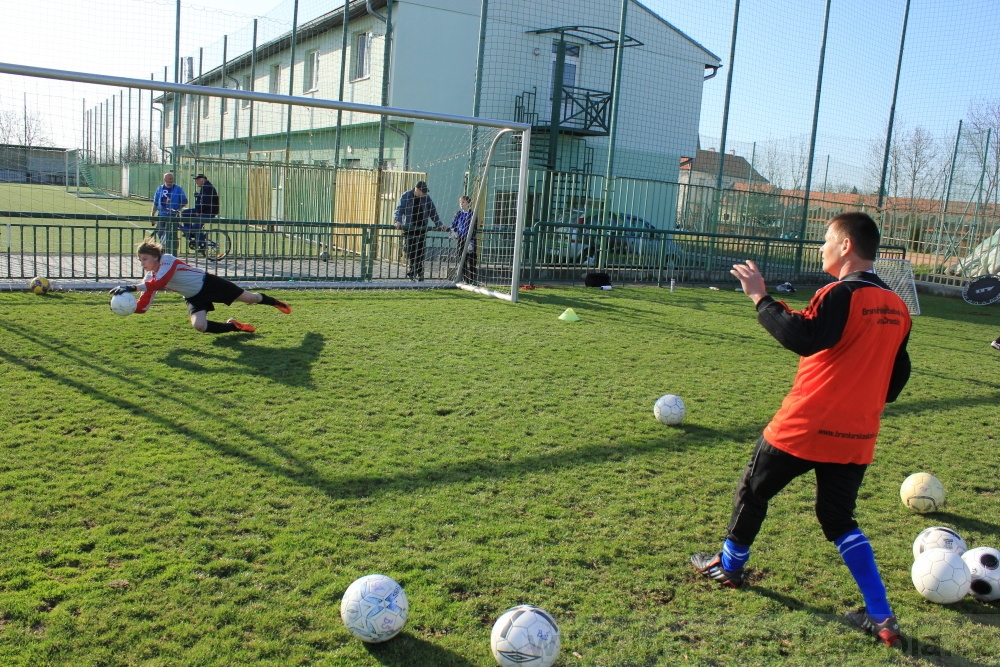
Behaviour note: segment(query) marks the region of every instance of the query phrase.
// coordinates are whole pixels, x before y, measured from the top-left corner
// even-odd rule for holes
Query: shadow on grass
[[[224,354],[214,354],[197,350],[174,349],[164,358],[164,363],[173,368],[192,372],[229,374],[239,372],[258,378],[266,378],[286,385],[313,388],[311,368],[321,353],[325,344],[324,336],[317,333],[307,333],[298,347],[270,348],[252,344],[250,338],[229,336],[213,338],[212,345],[225,350],[233,350],[238,353],[236,357]],[[206,360],[216,367],[210,368],[205,365]]]
[[[334,499],[376,496],[381,493],[405,491],[439,485],[455,484],[478,478],[496,479],[546,471],[563,470],[611,460],[624,460],[657,452],[681,451],[689,448],[713,446],[722,441],[752,441],[759,429],[744,427],[725,430],[696,425],[682,425],[642,442],[599,442],[583,445],[566,445],[516,459],[481,457],[452,464],[400,469],[361,475],[326,476],[288,449],[248,428],[241,420],[214,413],[187,399],[179,381],[173,386],[146,382],[111,367],[71,342],[40,335],[29,328],[0,321],[0,328],[40,345],[63,360],[50,368],[0,350],[0,359],[42,378],[119,409],[177,435],[215,450],[220,455],[235,458],[264,472],[312,488]],[[102,378],[112,378],[127,386],[142,389],[156,396],[163,405],[177,405],[193,417],[203,417],[193,423],[213,423],[213,431],[209,433],[148,408],[148,399],[133,399],[110,393],[95,385],[62,372],[69,362],[77,373],[86,369]],[[269,456],[232,444],[224,434],[229,434],[236,439],[251,442],[271,452]],[[261,352],[273,355],[273,349]]]
[[[986,667],[987,663],[969,659],[926,639],[909,635],[904,632],[901,646],[895,650],[907,657],[927,659],[934,664],[952,667]],[[864,637],[860,630],[849,624],[844,616],[831,614],[807,604],[796,598],[752,584],[747,590],[777,602],[790,610],[799,610],[807,612],[823,622],[837,624]],[[894,651],[886,647],[885,651]],[[870,642],[877,642],[872,637]]]
[[[919,414],[928,412],[936,414],[940,414],[952,409],[975,407],[988,407],[992,409],[1000,400],[1000,391],[978,393],[980,394],[959,398],[952,397],[928,400],[906,400],[906,389],[904,389],[903,400],[887,405],[885,414],[894,416]]]
[[[407,633],[403,633],[386,642],[374,644],[365,644],[366,651],[381,664],[392,667],[422,667],[426,666],[445,667],[471,667],[474,663],[454,652],[441,647]]]
[[[964,531],[968,530],[978,532],[984,535],[995,535],[1000,534],[1000,524],[994,523],[980,519],[966,516],[959,515],[945,511],[937,511],[923,516],[938,518],[953,525],[959,530]]]

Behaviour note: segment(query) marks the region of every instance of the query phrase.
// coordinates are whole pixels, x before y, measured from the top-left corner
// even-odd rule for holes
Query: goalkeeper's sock
[[[238,330],[236,326],[228,322],[224,323],[212,321],[207,321],[205,333],[217,334],[233,332]]]
[[[750,546],[740,544],[727,539],[723,546],[721,554],[721,561],[723,569],[729,572],[734,572],[742,569],[748,560],[750,555]]]
[[[260,304],[264,305],[273,306],[277,306],[277,300],[265,294],[260,293],[261,299]]]
[[[887,599],[887,593],[876,564],[872,547],[866,537],[860,529],[854,529],[833,541],[855,580],[863,596],[867,613],[877,623],[882,623],[893,615]]]

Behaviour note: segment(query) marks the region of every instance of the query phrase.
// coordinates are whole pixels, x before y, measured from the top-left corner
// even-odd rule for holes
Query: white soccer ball
[[[341,617],[349,631],[356,637],[367,643],[379,643],[392,638],[403,628],[408,615],[409,607],[407,598],[401,586],[390,577],[379,574],[370,574],[362,577],[353,582],[344,593],[341,604]]]
[[[966,596],[970,590],[971,580],[970,570],[958,553],[944,549],[932,549],[919,555],[911,569],[911,578],[916,589],[925,599],[938,604],[951,604],[957,602]]]
[[[913,511],[919,513],[925,513],[937,511],[945,506],[945,490],[940,481],[933,475],[921,472],[912,474],[903,481],[900,490],[900,497],[904,505]]]
[[[494,658],[501,667],[520,667],[527,664],[537,667],[548,667],[556,661],[560,648],[560,632],[554,619],[542,609],[529,605],[518,605],[506,611],[494,624],[491,635],[491,648]]]
[[[134,295],[130,292],[125,292],[111,297],[110,304],[111,311],[121,316],[125,316],[135,313],[137,306],[137,301]]]
[[[962,559],[970,570],[971,580],[970,594],[976,599],[985,602],[994,602],[1000,600],[1000,550],[990,547],[978,547],[962,553]]]
[[[925,529],[919,533],[913,544],[913,555],[915,560],[924,552],[938,548],[952,551],[960,556],[967,550],[967,545],[963,538],[955,531],[949,528],[941,526],[936,526]]]
[[[660,422],[666,425],[675,425],[681,422],[686,413],[684,401],[678,396],[672,394],[668,394],[660,397],[655,403],[653,412],[656,419]]]

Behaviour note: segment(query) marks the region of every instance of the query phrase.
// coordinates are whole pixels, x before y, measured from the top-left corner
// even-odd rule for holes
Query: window
[[[360,33],[355,35],[353,52],[352,57],[352,66],[351,79],[354,80],[366,78],[370,76],[371,59],[371,45],[372,33]]]
[[[270,67],[269,88],[269,93],[274,94],[280,94],[281,72],[281,64],[275,64]]]
[[[345,158],[342,162],[344,167],[350,169],[355,169],[360,168],[361,164],[361,160],[354,158]]]
[[[318,89],[319,71],[319,50],[312,50],[307,52],[304,61],[303,93],[311,92]]]
[[[562,83],[563,87],[575,87],[577,80],[577,71],[580,59],[580,45],[567,43],[565,47],[565,51],[563,77]],[[552,58],[551,79],[555,82],[555,71],[558,47],[558,42],[553,42],[552,47]]]
[[[252,89],[253,82],[252,81],[250,75],[245,75],[243,78],[243,90],[248,91]],[[249,108],[250,104],[250,100],[243,99],[242,102],[242,108]]]
[[[209,100],[210,98],[202,96],[199,101],[201,108],[201,114],[202,118],[209,118],[209,107],[210,109]]]

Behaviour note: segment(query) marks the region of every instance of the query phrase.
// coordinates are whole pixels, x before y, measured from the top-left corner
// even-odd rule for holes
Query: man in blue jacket
[[[419,181],[412,190],[406,191],[401,197],[394,214],[395,227],[403,232],[403,241],[408,265],[407,278],[418,281],[424,281],[424,268],[425,240],[428,217],[432,220],[438,230],[443,231],[447,229],[441,222],[433,202],[428,195],[429,190],[425,181]]]
[[[154,193],[151,215],[166,218],[179,216],[181,211],[188,202],[187,196],[181,186],[174,184],[174,173],[168,172],[163,175],[163,182]],[[167,220],[157,222],[155,233],[162,236],[167,231]]]

